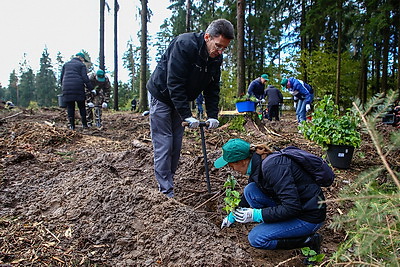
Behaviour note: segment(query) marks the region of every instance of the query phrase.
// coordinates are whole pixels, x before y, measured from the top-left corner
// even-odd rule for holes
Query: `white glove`
[[[221,225],[221,229],[225,228],[223,227],[228,227],[232,225],[235,221],[235,219],[231,211],[229,214],[229,215],[224,218]]]
[[[306,112],[310,111],[311,109],[311,108],[310,104],[306,104]]]
[[[94,89],[90,92],[94,95],[97,95],[97,93],[95,89]]]
[[[218,127],[219,125],[219,121],[216,119],[211,118],[209,119],[205,122],[209,124],[208,130],[209,129],[213,129]]]
[[[239,208],[232,212],[236,221],[240,223],[257,222],[263,222],[262,216],[261,209],[245,208]]]
[[[187,117],[189,118],[184,119],[184,121],[189,123],[189,126],[187,127],[191,128],[195,128],[199,127],[199,122],[200,124],[199,120],[196,119],[192,117]]]
[[[95,105],[91,102],[87,103],[87,104],[89,108],[93,108],[94,106]]]
[[[265,99],[261,99],[261,103],[265,103],[267,101]]]
[[[108,106],[106,102],[103,102],[102,104],[102,108],[106,109]]]
[[[294,105],[295,110],[297,106],[297,102],[295,100]]]

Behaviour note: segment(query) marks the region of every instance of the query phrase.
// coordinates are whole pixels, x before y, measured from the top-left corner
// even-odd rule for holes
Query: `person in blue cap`
[[[85,101],[86,96],[85,93],[85,86],[89,90],[94,89],[88,77],[87,72],[87,68],[84,62],[89,62],[86,55],[81,52],[79,52],[68,62],[63,65],[61,75],[61,83],[63,95],[63,100],[67,107],[67,111],[69,124],[69,128],[73,130],[75,129],[75,101],[79,109],[80,114],[83,128],[88,128],[86,116]]]
[[[296,109],[296,115],[298,123],[306,120],[306,113],[311,110],[311,105],[314,99],[314,95],[313,88],[308,84],[301,80],[296,79],[292,77],[288,79],[284,77],[281,81],[281,84],[284,90],[288,90],[291,95],[293,96],[295,103],[294,105]]]
[[[258,223],[249,233],[248,238],[250,245],[257,248],[270,250],[281,249],[291,249],[309,247],[319,253],[322,240],[322,236],[316,232],[324,223],[326,216],[326,203],[318,203],[325,199],[321,187],[317,185],[314,179],[295,162],[291,158],[273,153],[269,147],[263,144],[259,145],[253,145],[241,139],[231,139],[221,147],[223,155],[214,162],[215,168],[221,168],[227,165],[234,170],[249,176],[248,184],[244,189],[243,195],[238,207],[223,220],[221,228],[228,227],[235,223]]]
[[[266,74],[262,74],[262,75],[251,82],[248,88],[248,90],[247,94],[250,96],[254,96],[260,101],[265,102],[265,85],[267,81],[269,81],[268,75]]]
[[[104,70],[100,69],[93,73],[89,74],[89,78],[94,88],[90,92],[88,89],[86,93],[87,99],[87,117],[88,127],[92,126],[93,122],[93,109],[95,105],[100,106],[105,109],[108,105],[110,98],[111,84],[108,77],[106,75]],[[101,126],[101,109],[96,115],[96,119],[99,119],[100,125],[96,125],[99,127]]]

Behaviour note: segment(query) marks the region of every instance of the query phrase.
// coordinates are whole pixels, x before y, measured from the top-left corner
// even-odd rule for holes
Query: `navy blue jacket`
[[[76,101],[85,101],[85,86],[90,90],[94,89],[88,77],[87,73],[87,69],[84,63],[78,58],[72,58],[69,62],[65,63],[62,69],[61,76],[61,82],[63,94],[63,99],[65,102]]]
[[[287,80],[290,84],[289,93],[293,95],[295,97],[301,100],[305,100],[306,105],[307,104],[311,104],[313,102],[314,96],[312,88],[309,84],[306,83],[301,80],[296,79],[292,77]]]
[[[295,162],[286,156],[275,153],[268,155],[265,159],[261,161],[261,155],[254,153],[251,160],[251,173],[249,179],[249,183],[254,181],[264,193],[274,200],[277,205],[273,207],[267,207],[262,209],[262,216],[265,223],[284,221],[296,218],[312,223],[320,223],[324,221],[326,217],[326,204],[320,204],[317,202],[325,200],[323,192],[320,186],[316,184],[312,177],[306,172]],[[239,206],[244,207],[250,207],[246,200],[243,197]]]
[[[209,58],[204,37],[204,33],[184,33],[175,38],[162,56],[150,78],[147,84],[147,88],[153,97],[162,102],[176,109],[181,116],[182,120],[192,116],[189,102],[195,100],[200,93],[203,92],[207,114],[209,118],[218,118],[218,109],[220,86],[221,66],[223,57],[221,55],[215,58]]]
[[[258,100],[264,99],[265,95],[264,89],[265,91],[265,85],[261,82],[261,78],[257,78],[251,82],[248,88],[248,95],[250,96],[254,95]]]

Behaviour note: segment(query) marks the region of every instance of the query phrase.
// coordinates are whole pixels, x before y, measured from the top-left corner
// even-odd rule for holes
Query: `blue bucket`
[[[256,109],[256,103],[252,101],[243,101],[245,102],[240,102],[236,103],[236,107],[238,112],[254,112]]]

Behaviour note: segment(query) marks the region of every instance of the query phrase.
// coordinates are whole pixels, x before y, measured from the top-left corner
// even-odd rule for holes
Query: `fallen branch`
[[[264,128],[267,132],[267,133],[280,137],[281,137],[283,136],[273,131],[268,129],[268,127],[267,129],[265,125]]]
[[[200,204],[196,207],[193,209],[196,210],[203,206],[209,202],[219,197],[223,192],[221,191],[222,192],[217,192],[214,196],[204,202]]]
[[[277,266],[276,264],[276,267],[279,266],[280,266],[295,259],[299,258],[299,255],[297,255],[293,257],[285,260],[285,261],[280,262]]]
[[[2,118],[0,120],[6,120],[10,118],[15,117],[23,113],[22,111],[20,112],[19,112],[15,114]]]

